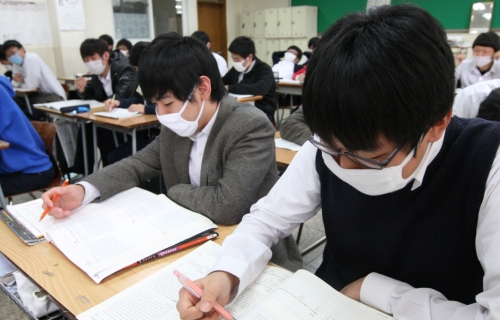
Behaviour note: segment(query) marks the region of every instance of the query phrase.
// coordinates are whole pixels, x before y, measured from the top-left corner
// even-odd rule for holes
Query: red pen
[[[185,289],[189,291],[192,295],[198,298],[201,298],[203,292],[201,288],[200,288],[192,281],[184,275],[178,271],[176,269],[173,274],[178,277],[178,279]],[[214,310],[222,317],[226,320],[236,320],[229,312],[220,305],[217,302],[214,306]]]

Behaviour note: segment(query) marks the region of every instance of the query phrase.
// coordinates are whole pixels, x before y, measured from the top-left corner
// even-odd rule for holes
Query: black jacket
[[[122,53],[110,52],[110,60],[111,68],[110,68],[112,84],[112,89],[117,98],[128,98],[132,96],[138,87],[138,82],[137,73],[134,67],[129,62],[128,58],[123,55]],[[102,84],[97,75],[91,75],[92,80],[88,82],[84,92],[78,94],[85,100],[93,99],[99,101],[104,101],[111,97],[107,96]]]
[[[276,84],[272,70],[270,66],[255,57],[255,63],[252,69],[249,73],[245,74],[242,81],[238,84],[238,77],[240,73],[233,67],[229,71],[222,79],[225,85],[228,85],[228,93],[241,94],[263,95],[263,100],[255,101],[255,106],[265,112],[266,114],[273,115],[276,110]]]

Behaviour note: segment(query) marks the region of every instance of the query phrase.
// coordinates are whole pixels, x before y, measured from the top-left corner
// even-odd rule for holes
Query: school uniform
[[[49,157],[45,151],[45,147],[41,138],[13,99],[15,93],[7,77],[0,76],[0,102],[1,106],[0,127],[0,139],[10,143],[10,147],[0,151],[0,184],[3,190],[5,196],[8,196],[21,193],[46,186],[54,177],[55,173],[55,169]]]
[[[402,189],[386,194],[370,196],[359,191],[333,174],[327,166],[334,159],[307,142],[298,153],[287,170],[267,196],[254,205],[230,238],[226,239],[218,260],[212,269],[229,272],[241,279],[238,288],[239,294],[263,270],[271,254],[267,247],[290,233],[301,223],[313,217],[321,206],[325,226],[326,242],[322,264],[315,274],[337,290],[365,276],[361,291],[361,302],[402,319],[471,319],[500,317],[500,253],[500,157],[498,153],[500,142],[500,124],[479,119],[465,119],[453,117],[442,138],[430,145],[412,180]]]
[[[471,85],[464,89],[459,92],[455,97],[453,107],[453,112],[455,116],[466,118],[474,118],[477,116],[480,104],[491,92],[493,90],[500,87],[500,79],[495,79],[481,82]]]
[[[286,140],[293,142],[297,144],[302,145],[307,141],[311,132],[308,126],[305,122],[302,106],[299,107],[299,108],[282,122],[280,130],[281,137]]]
[[[274,114],[276,110],[276,84],[271,67],[257,58],[255,58],[252,65],[248,71],[239,73],[233,66],[229,71],[222,79],[224,84],[228,86],[228,93],[241,94],[262,95],[264,99],[255,102],[255,106],[266,114],[271,122],[274,122]]]
[[[500,78],[500,64],[497,60],[493,60],[493,64],[490,70],[483,74],[479,70],[472,59],[467,59],[462,61],[460,65],[456,67],[455,72],[455,77],[457,82],[460,80],[461,88],[465,88],[471,85],[479,82],[491,80]]]
[[[214,52],[212,52],[213,55],[217,63],[218,68],[221,76],[222,77],[228,72],[228,68],[226,60],[220,55]]]
[[[239,102],[229,97],[224,97],[221,101],[216,113],[202,131],[190,137],[181,137],[162,125],[161,134],[146,147],[132,156],[105,168],[96,173],[84,178],[82,183],[86,189],[84,203],[91,201],[98,197],[102,201],[119,192],[139,185],[146,180],[162,174],[164,179],[168,197],[180,205],[206,216],[216,223],[227,225],[239,223],[252,204],[267,194],[278,178],[275,159],[274,128],[260,111]],[[302,259],[293,238],[289,236],[275,243],[272,262],[291,270],[296,270],[302,267]]]

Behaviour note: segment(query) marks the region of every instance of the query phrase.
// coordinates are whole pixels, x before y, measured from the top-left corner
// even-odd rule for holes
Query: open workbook
[[[105,111],[99,112],[95,112],[94,114],[95,116],[99,116],[111,118],[116,119],[121,119],[139,116],[142,114],[140,112],[132,111],[127,110],[129,109],[115,108],[110,111],[106,112]]]
[[[53,109],[59,111],[63,108],[73,107],[76,106],[89,105],[90,109],[98,108],[100,107],[104,107],[104,103],[94,100],[81,100],[76,99],[72,100],[61,101],[46,103],[34,104],[35,107],[45,107],[51,109]]]
[[[304,270],[298,270],[295,274],[280,267],[266,266],[261,275],[240,294],[234,302],[227,309],[237,320],[274,320],[278,319],[297,320],[372,320],[394,319],[388,315],[349,298],[340,293],[311,273]],[[176,319],[180,319],[175,307],[181,285],[172,271],[177,270],[194,280],[207,275],[219,255],[220,246],[212,242],[207,242],[192,252],[145,279],[109,299],[77,316],[78,320],[117,320]]]
[[[208,218],[179,206],[162,194],[158,195],[139,188],[131,188],[99,203],[91,203],[73,210],[68,218],[59,220],[47,215],[40,223],[39,220],[42,210],[40,199],[13,206],[7,206],[8,213],[32,233],[40,237],[44,236],[75,264],[90,276],[96,283],[100,283],[104,278],[121,269],[131,265],[145,258],[182,242],[209,229],[218,228]]]

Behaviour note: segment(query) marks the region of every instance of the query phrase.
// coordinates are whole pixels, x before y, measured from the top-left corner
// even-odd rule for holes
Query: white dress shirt
[[[455,71],[455,75],[456,81],[461,80],[461,88],[465,88],[473,84],[484,81],[496,79],[500,79],[500,61],[494,60],[493,64],[490,70],[483,75],[482,76],[480,72],[474,63],[473,59],[464,59],[460,65],[456,67]]]
[[[260,274],[272,255],[269,247],[288,235],[301,223],[313,217],[321,207],[320,186],[319,176],[316,169],[315,160],[317,148],[307,141],[297,154],[288,168],[267,196],[261,199],[251,207],[250,214],[245,215],[236,230],[224,241],[221,253],[212,271],[222,270],[239,277],[238,295],[245,288]],[[376,273],[367,274],[361,289],[361,302],[387,313],[392,314],[399,319],[500,319],[500,157],[498,152],[487,180],[484,198],[479,210],[476,240],[476,249],[479,260],[484,270],[484,291],[477,296],[475,304],[465,305],[455,301],[449,301],[439,292],[426,288],[414,288],[407,284]],[[423,160],[426,164],[418,167],[412,189],[419,188],[427,167],[442,147],[443,136],[440,140],[432,144]]]
[[[278,72],[280,78],[284,80],[292,80],[292,78],[294,71],[295,63],[282,60],[276,64],[272,67],[272,71],[274,72]]]
[[[214,52],[212,52],[213,55],[217,63],[218,67],[221,77],[222,77],[228,72],[228,68],[226,60],[220,55]]]
[[[193,143],[190,154],[188,169],[190,178],[190,182],[193,186],[200,187],[200,179],[203,156],[207,141],[210,133],[218,114],[220,102],[214,114],[203,130],[194,134],[189,138],[193,141]],[[83,186],[85,190],[85,195],[81,205],[85,205],[100,197],[100,192],[95,186],[87,182],[84,181],[76,183]]]
[[[238,78],[238,83],[239,83],[243,80],[244,74],[246,74],[250,72],[253,68],[255,64],[255,60],[253,60],[251,65],[249,69],[246,71],[239,73]]]
[[[455,97],[453,108],[453,112],[456,116],[464,118],[475,118],[478,113],[479,106],[484,99],[491,93],[491,91],[499,87],[500,87],[500,79],[496,79],[494,80],[484,81],[471,85],[464,89],[459,92]]]
[[[13,65],[13,74],[20,73],[23,78],[23,82],[19,83],[13,80],[12,79],[12,86],[29,89],[37,89],[41,93],[50,93],[58,95],[64,100],[66,100],[66,93],[54,74],[50,69],[36,53],[26,52],[22,65]]]
[[[98,77],[101,82],[102,82],[103,86],[104,89],[107,96],[110,97],[113,95],[112,85],[111,74],[111,67],[108,71],[107,75],[103,77],[99,76]]]

